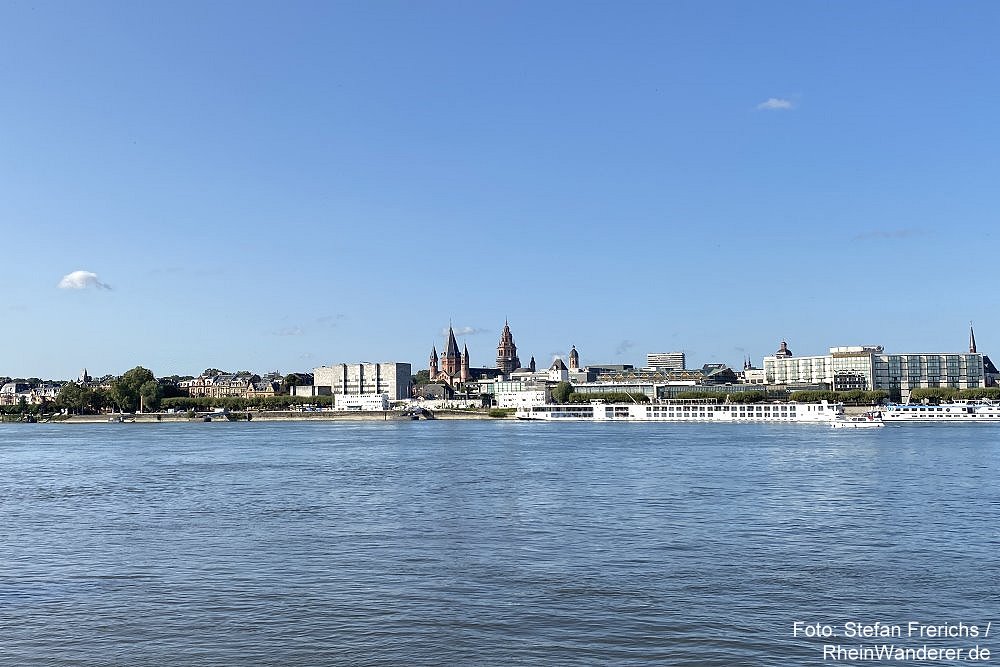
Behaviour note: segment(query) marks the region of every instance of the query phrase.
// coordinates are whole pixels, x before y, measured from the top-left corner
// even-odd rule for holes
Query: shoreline
[[[233,420],[228,419],[224,413],[201,413],[198,417],[190,418],[186,414],[146,413],[135,415],[134,420],[130,419],[123,423],[142,423],[146,424],[169,423],[206,423],[203,418],[206,414],[212,418],[211,423],[236,423],[306,421],[336,422],[379,421],[392,422],[415,421],[396,412],[308,412],[286,411],[264,412],[250,411],[251,421],[245,418]],[[432,420],[421,419],[418,421],[452,420],[490,420],[499,419],[482,412],[452,411],[443,410],[435,412]],[[72,415],[65,419],[38,422],[56,424],[82,424],[115,423],[109,421],[114,415],[104,414],[102,415]]]
[[[189,418],[186,413],[140,413],[123,423],[141,423],[146,424],[169,423],[236,423],[269,422],[306,422],[310,421],[331,422],[374,422],[378,421],[391,422],[417,421],[404,416],[398,412],[348,412],[250,411],[252,420],[243,419],[229,420],[224,413],[202,413],[197,417]],[[516,420],[512,414],[506,417],[493,417],[485,412],[473,412],[462,410],[440,410],[433,412],[433,419],[422,418],[418,421],[455,420],[470,420],[511,421]],[[37,422],[52,424],[84,424],[115,423],[108,420],[114,415],[102,414],[100,415],[72,415],[64,419]],[[845,406],[845,415],[850,416],[859,415],[872,408],[860,406]],[[207,415],[213,418],[210,422],[205,422],[203,417]],[[24,422],[2,422],[6,423],[26,423]]]

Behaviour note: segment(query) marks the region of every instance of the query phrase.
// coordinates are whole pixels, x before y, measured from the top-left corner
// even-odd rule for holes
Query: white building
[[[495,395],[496,405],[499,408],[519,408],[545,404],[547,399],[547,392],[544,390],[531,390],[529,391],[518,391],[500,392]]]
[[[389,398],[387,394],[379,394],[347,395],[341,394],[335,396],[334,403],[335,409],[346,411],[385,411],[389,409]]]
[[[752,368],[747,368],[742,371],[743,382],[747,384],[767,384],[767,377],[764,369]]]
[[[548,370],[547,381],[556,383],[569,381],[569,370],[565,364],[560,358],[556,358]]]
[[[908,401],[911,389],[920,388],[943,387],[960,389],[986,387],[986,380],[983,355],[975,352],[963,353],[930,353],[886,354],[881,346],[831,347],[829,354],[803,357],[786,357],[770,356],[764,358],[764,371],[768,384],[795,385],[825,385],[834,390],[887,390],[904,402]]]
[[[344,395],[387,394],[389,400],[402,400],[410,397],[411,367],[410,363],[384,362],[374,363],[337,364],[315,368],[312,395],[328,395],[339,396]]]
[[[685,356],[684,352],[666,352],[662,353],[647,353],[647,367],[661,371],[674,371],[685,370]]]

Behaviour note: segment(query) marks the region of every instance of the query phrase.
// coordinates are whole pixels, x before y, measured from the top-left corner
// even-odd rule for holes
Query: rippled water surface
[[[824,664],[816,641],[792,637],[792,622],[981,622],[1000,619],[998,458],[1000,427],[949,424],[849,432],[805,425],[546,424],[441,421],[405,423],[315,423],[4,425],[0,428],[0,665],[574,665],[578,664],[761,665]],[[979,643],[1000,650],[991,637]]]

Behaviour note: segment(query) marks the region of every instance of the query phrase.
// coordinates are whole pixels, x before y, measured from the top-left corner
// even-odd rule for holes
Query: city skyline
[[[210,363],[195,364],[195,368],[165,372],[138,361],[120,370],[109,371],[100,366],[86,365],[67,375],[62,376],[33,373],[15,374],[0,372],[0,377],[25,378],[31,377],[59,381],[73,380],[83,372],[99,377],[120,375],[125,371],[136,366],[148,368],[158,377],[175,376],[197,376],[203,369],[216,369],[228,373],[248,371],[261,374],[278,372],[283,375],[290,373],[308,373],[331,364],[400,362],[411,364],[414,373],[428,369],[427,359],[411,360],[388,354],[370,358],[342,357],[307,366],[292,368],[274,367],[267,365],[228,367]],[[565,351],[553,350],[547,358],[525,351],[522,367],[527,367],[529,358],[536,361],[539,369],[547,368],[558,359],[566,361],[574,348],[580,356],[580,367],[627,364],[639,369],[649,367],[647,355],[679,354],[685,357],[686,368],[691,369],[720,363],[737,370],[749,360],[755,369],[762,369],[764,357],[780,356],[786,342],[783,338],[774,350],[755,356],[748,353],[737,364],[728,360],[712,360],[692,359],[682,350],[635,353],[633,360],[591,358],[579,352],[576,345],[570,345]],[[468,350],[467,337],[474,336],[484,343],[482,335],[489,332],[485,329],[455,326],[450,324],[439,333],[442,340],[432,344],[432,349],[436,351],[439,343],[443,350],[448,338],[448,328],[452,329],[460,347],[468,351],[471,365],[493,369],[496,357],[480,350]],[[898,349],[878,344],[851,342],[845,346],[876,347],[890,353],[907,354],[960,354],[966,352],[963,348],[936,350]],[[845,347],[843,343],[831,344],[817,350],[802,348],[800,352],[791,352],[791,356],[798,358],[827,354],[833,348]],[[989,356],[989,351],[979,350],[978,339],[970,321],[964,344],[972,351],[971,345],[975,344],[979,353]],[[483,360],[477,360],[476,351],[482,352]],[[491,349],[496,353],[495,343]]]
[[[1000,6],[982,1],[964,5],[848,2],[832,5],[710,3],[626,4],[295,3],[282,9],[268,3],[135,5],[99,2],[85,5],[6,3],[0,7],[0,55],[8,65],[0,106],[0,211],[7,283],[0,307],[6,334],[0,376],[74,378],[83,367],[115,375],[140,364],[160,375],[194,374],[204,368],[304,370],[342,359],[402,359],[420,369],[449,317],[476,365],[489,365],[505,317],[510,320],[522,361],[534,354],[540,367],[576,345],[582,363],[642,363],[648,352],[683,351],[692,364],[756,362],[786,339],[796,355],[821,354],[834,345],[882,345],[894,351],[962,351],[968,320],[975,321],[980,351],[990,354],[1000,321],[995,294],[976,285],[994,265],[999,97],[988,86],[999,64],[993,33]]]

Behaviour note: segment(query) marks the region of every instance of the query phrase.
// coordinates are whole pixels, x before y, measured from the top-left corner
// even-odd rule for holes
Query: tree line
[[[132,413],[139,411],[154,412],[166,409],[190,410],[224,408],[235,410],[257,409],[264,410],[292,409],[308,404],[327,406],[332,404],[332,397],[295,397],[284,395],[246,399],[237,397],[227,398],[212,398],[190,397],[182,393],[178,386],[179,380],[190,379],[190,376],[173,376],[157,379],[149,369],[138,366],[99,387],[73,381],[64,383],[54,398],[43,397],[38,405],[30,403],[22,396],[16,405],[0,406],[0,413],[7,414],[36,415],[66,410],[69,414],[98,414],[109,409],[117,412]],[[303,374],[291,373],[283,377],[282,391],[308,380]],[[24,382],[37,387],[42,381],[31,378]],[[224,373],[216,369],[206,369],[205,375]],[[238,374],[252,375],[248,370]]]
[[[254,409],[259,410],[293,410],[309,405],[319,407],[329,407],[333,405],[333,396],[314,396],[310,397],[281,395],[275,396],[261,396],[249,398],[239,397],[192,397],[184,396],[163,399],[161,406],[164,410],[172,410],[180,411],[222,409],[241,411]]]
[[[71,414],[96,414],[109,408],[122,412],[136,412],[140,406],[147,411],[159,410],[163,398],[172,393],[177,393],[176,384],[158,382],[152,372],[138,365],[110,382],[107,388],[90,386],[73,381],[64,384],[54,399],[43,398],[40,404],[29,404],[22,395],[16,405],[1,407],[0,411],[9,414],[37,414],[65,410]]]
[[[937,403],[958,400],[979,400],[983,399],[1000,400],[1000,387],[958,389],[938,387],[940,388],[917,388],[910,391],[910,401],[926,401],[930,403]]]
[[[801,402],[816,402],[824,400],[843,403],[847,405],[861,405],[865,406],[883,404],[889,397],[889,392],[885,390],[874,390],[870,391],[860,390],[839,391],[825,390],[803,390],[790,392],[789,400]]]

